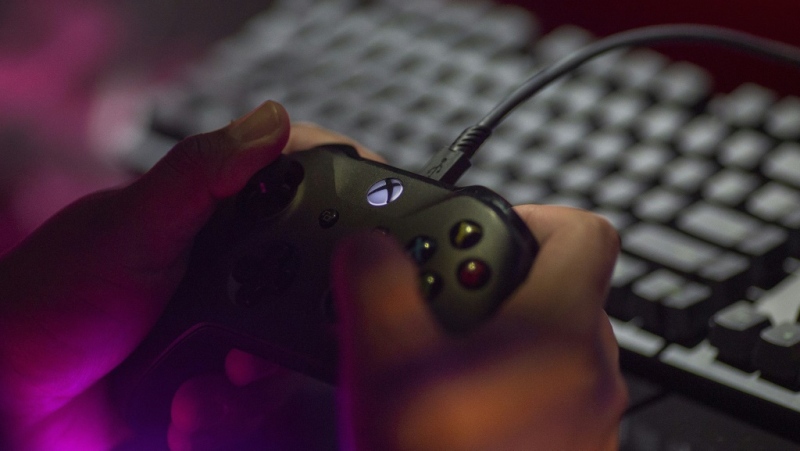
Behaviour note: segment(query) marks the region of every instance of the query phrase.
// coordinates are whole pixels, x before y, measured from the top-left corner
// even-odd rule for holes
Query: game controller
[[[337,357],[336,316],[330,288],[330,261],[338,241],[361,230],[390,234],[402,243],[419,267],[421,291],[442,328],[452,334],[466,333],[490,317],[525,279],[539,248],[536,241],[512,207],[497,194],[481,186],[458,188],[360,157],[352,146],[327,145],[281,157],[254,175],[240,194],[223,203],[198,237],[185,278],[155,328],[118,371],[117,384],[130,422],[140,429],[169,424],[169,403],[180,384],[192,376],[222,368],[226,353],[234,347],[257,354],[288,368],[334,383]]]

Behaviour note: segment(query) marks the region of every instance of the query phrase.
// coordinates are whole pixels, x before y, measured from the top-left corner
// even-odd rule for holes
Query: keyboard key
[[[613,272],[611,280],[611,291],[606,304],[606,310],[608,314],[626,321],[634,317],[635,312],[631,310],[629,299],[630,284],[648,272],[648,265],[644,262],[625,253],[619,255],[618,259]]]
[[[800,188],[800,144],[793,142],[787,142],[776,148],[767,158],[764,165],[764,172],[767,176],[794,186]]]
[[[726,169],[711,177],[706,183],[703,188],[702,195],[707,200],[731,206],[736,206],[742,203],[747,196],[754,191],[759,185],[759,179],[756,175],[736,169]]]
[[[719,257],[722,253],[721,249],[661,225],[641,223],[629,228],[623,240],[623,248],[639,256],[685,273],[695,273],[700,271],[703,267]]]
[[[740,130],[729,137],[721,143],[720,148],[719,161],[726,166],[733,166],[748,170],[752,170],[758,167],[763,157],[772,146],[772,141],[765,135],[753,130]]]
[[[756,310],[752,304],[746,301],[740,301],[717,312],[711,319],[709,337],[710,343],[718,349],[717,359],[748,372],[753,371],[752,356],[761,331],[770,325],[769,318]]]
[[[750,197],[746,203],[746,207],[747,211],[767,221],[782,223],[791,228],[797,225],[789,220],[795,217],[791,214],[800,210],[800,192],[780,184],[772,182],[764,186],[758,190]]]
[[[664,223],[670,223],[676,214],[690,203],[690,199],[686,196],[660,186],[654,188],[640,196],[636,201],[633,207],[633,213],[642,220]]]
[[[557,173],[557,169],[562,163],[563,159],[557,155],[543,152],[533,151],[520,153],[514,165],[511,169],[518,179],[538,181],[546,179]]]
[[[562,58],[590,43],[594,38],[588,31],[582,28],[574,26],[566,25],[555,29],[537,41],[534,51],[537,58],[545,63],[550,63]]]
[[[708,326],[709,319],[714,312],[716,306],[712,302],[712,291],[710,287],[694,282],[688,282],[677,292],[671,294],[662,300],[662,317],[663,329],[662,336],[669,341],[687,345],[694,345],[705,337]]]
[[[760,334],[760,339],[757,344],[754,353],[753,363],[761,372],[761,377],[768,380],[791,389],[796,390],[800,381],[800,324],[794,323],[784,323],[762,330]]]
[[[685,283],[685,279],[670,271],[662,269],[647,275],[633,284],[632,289],[633,298],[630,307],[630,311],[634,317],[639,318],[644,328],[659,335],[663,335],[663,323],[661,301],[668,296],[679,293]]]
[[[516,132],[508,134],[513,136],[514,140],[518,140],[517,144],[520,145],[529,139],[528,136],[535,136],[536,133],[541,131],[553,118],[553,114],[548,107],[537,104],[533,102],[529,102],[521,105],[516,109],[512,115],[507,117],[505,121],[498,127],[494,133],[502,134],[504,130],[511,130]]]
[[[775,93],[761,86],[750,83],[744,83],[727,95],[714,98],[709,104],[709,110],[733,125],[743,127],[757,127],[764,121],[767,110],[773,103],[776,97]]]
[[[793,96],[787,96],[775,104],[767,113],[765,126],[765,130],[770,134],[780,139],[789,140],[795,140],[800,139],[800,99]]]
[[[666,57],[654,51],[646,49],[637,49],[626,54],[612,67],[610,75],[620,86],[641,89],[647,89],[654,81],[657,74],[666,66],[667,62]]]
[[[594,119],[603,127],[614,128],[619,128],[628,127],[632,125],[644,109],[648,106],[649,102],[643,92],[634,90],[627,90],[614,92],[605,97],[603,102],[597,104],[594,109],[593,114]]]
[[[596,185],[595,190],[594,201],[600,206],[614,208],[628,208],[633,201],[646,189],[646,184],[638,180],[620,174],[616,174],[602,180]]]
[[[584,74],[588,74],[605,80],[615,65],[617,65],[627,53],[628,49],[620,49],[616,50],[612,50],[599,55],[575,70],[578,72]]]
[[[519,159],[519,145],[501,137],[497,137],[492,144],[490,148],[488,145],[484,152],[479,152],[473,160],[475,165],[481,165],[485,167],[494,169],[498,172],[502,172],[502,167],[509,165],[516,164]]]
[[[656,75],[652,88],[658,98],[662,102],[677,104],[689,107],[694,106],[710,95],[712,82],[710,74],[699,66],[685,62],[677,62],[670,65]]]
[[[741,296],[749,284],[746,276],[750,265],[747,258],[731,252],[726,252],[717,247],[661,225],[640,223],[628,228],[623,238],[623,249],[641,257],[685,274],[695,274],[708,281],[714,290],[714,298]]]
[[[643,180],[649,180],[654,178],[662,172],[667,162],[672,159],[673,154],[665,145],[658,143],[650,142],[636,145],[627,151],[622,163],[622,169],[636,178]]]
[[[793,244],[787,231],[783,228],[771,225],[767,225],[760,228],[757,234],[744,240],[736,249],[751,257],[751,270],[749,276],[752,283],[762,288],[770,288],[783,279],[786,275],[783,269],[785,260],[791,253]]]
[[[597,167],[578,161],[574,161],[561,167],[554,179],[554,183],[556,190],[563,192],[578,192],[585,193],[592,189],[603,174]]]
[[[557,110],[570,115],[581,114],[588,111],[601,102],[602,97],[606,95],[608,91],[608,86],[600,78],[590,77],[571,79],[563,85],[558,94],[552,101]]]
[[[629,307],[631,313],[641,321],[644,328],[660,335],[669,341],[687,344],[697,342],[703,337],[713,310],[711,299],[712,292],[710,288],[695,282],[688,281],[674,273],[662,269],[646,275],[632,285],[633,298]]]
[[[719,144],[729,133],[730,127],[719,118],[715,116],[706,115],[702,115],[695,118],[679,131],[676,140],[676,146],[681,152],[698,156],[710,156],[716,151]]]
[[[581,117],[566,117],[561,119],[555,120],[549,123],[544,131],[544,144],[549,150],[564,154],[571,154],[575,146],[580,142],[583,137],[592,130],[587,120]]]
[[[588,161],[603,165],[614,163],[628,153],[628,148],[632,146],[633,142],[629,134],[619,130],[599,130],[586,136],[580,146],[579,151]]]
[[[692,193],[698,190],[701,185],[715,172],[715,166],[712,162],[702,159],[690,157],[681,157],[668,164],[665,168],[662,177],[662,182],[666,185],[688,193]]]
[[[727,248],[735,248],[745,240],[756,235],[763,226],[757,219],[737,211],[703,202],[699,202],[684,210],[677,219],[677,226],[684,231]]]
[[[726,252],[721,255],[698,270],[697,274],[706,279],[712,281],[726,284],[725,289],[726,291],[725,296],[732,297],[739,297],[744,290],[749,284],[747,280],[741,280],[751,265],[746,257],[730,252]]]
[[[671,140],[679,129],[689,118],[688,112],[684,109],[675,106],[667,105],[656,105],[643,112],[635,124],[634,129],[641,140],[646,141],[652,140],[657,141],[667,141]]]

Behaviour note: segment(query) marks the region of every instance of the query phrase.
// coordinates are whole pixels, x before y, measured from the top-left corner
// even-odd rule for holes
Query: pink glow
[[[78,142],[85,131],[87,114],[97,76],[121,43],[122,27],[114,12],[104,4],[79,1],[40,0],[32,2],[17,2],[16,13],[12,7],[12,15],[20,18],[11,22],[11,36],[13,45],[5,44],[0,50],[0,120],[40,128],[40,132],[48,136],[66,137]]]
[[[5,15],[0,33],[0,131],[17,133],[24,137],[15,149],[15,142],[0,142],[2,155],[13,156],[10,160],[17,171],[5,171],[0,175],[12,178],[0,180],[0,190],[10,190],[8,205],[0,204],[11,211],[0,211],[0,253],[64,205],[87,193],[118,182],[119,178],[89,159],[86,150],[86,128],[89,110],[94,100],[96,84],[121,45],[125,31],[117,13],[107,2],[88,0],[7,0],[2,9]],[[102,390],[90,389],[63,407],[63,399],[56,402],[62,409],[56,417],[41,426],[36,440],[18,447],[22,449],[68,451],[109,449],[121,431],[110,412],[97,408]],[[40,408],[51,411],[56,406],[44,406],[54,400],[43,400]],[[19,353],[29,351],[34,345],[18,346]],[[68,381],[64,384],[79,384],[80,375]],[[1,407],[7,408],[13,400],[7,399]]]
[[[97,85],[108,70],[129,31],[123,25],[121,13],[107,3],[94,0],[13,0],[2,9],[6,15],[0,30],[0,132],[12,131],[22,137],[20,146],[13,142],[0,142],[0,154],[6,162],[11,154],[12,171],[1,172],[0,186],[9,200],[0,222],[0,251],[5,250],[66,204],[89,192],[117,184],[123,180],[119,174],[93,160],[88,152],[87,127],[90,111],[96,98]]]

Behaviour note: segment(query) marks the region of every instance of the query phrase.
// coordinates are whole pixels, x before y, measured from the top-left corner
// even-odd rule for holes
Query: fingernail
[[[277,103],[273,101],[266,101],[254,110],[231,123],[228,128],[230,135],[242,143],[247,143],[261,138],[270,134],[280,127],[281,117],[279,108]]]

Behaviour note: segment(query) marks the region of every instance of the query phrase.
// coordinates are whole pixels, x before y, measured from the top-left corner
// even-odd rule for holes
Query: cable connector
[[[422,175],[434,180],[450,184],[454,184],[466,171],[471,166],[470,159],[492,132],[491,128],[479,125],[473,125],[464,130],[459,136],[451,145],[436,152],[432,158],[421,171]]]

